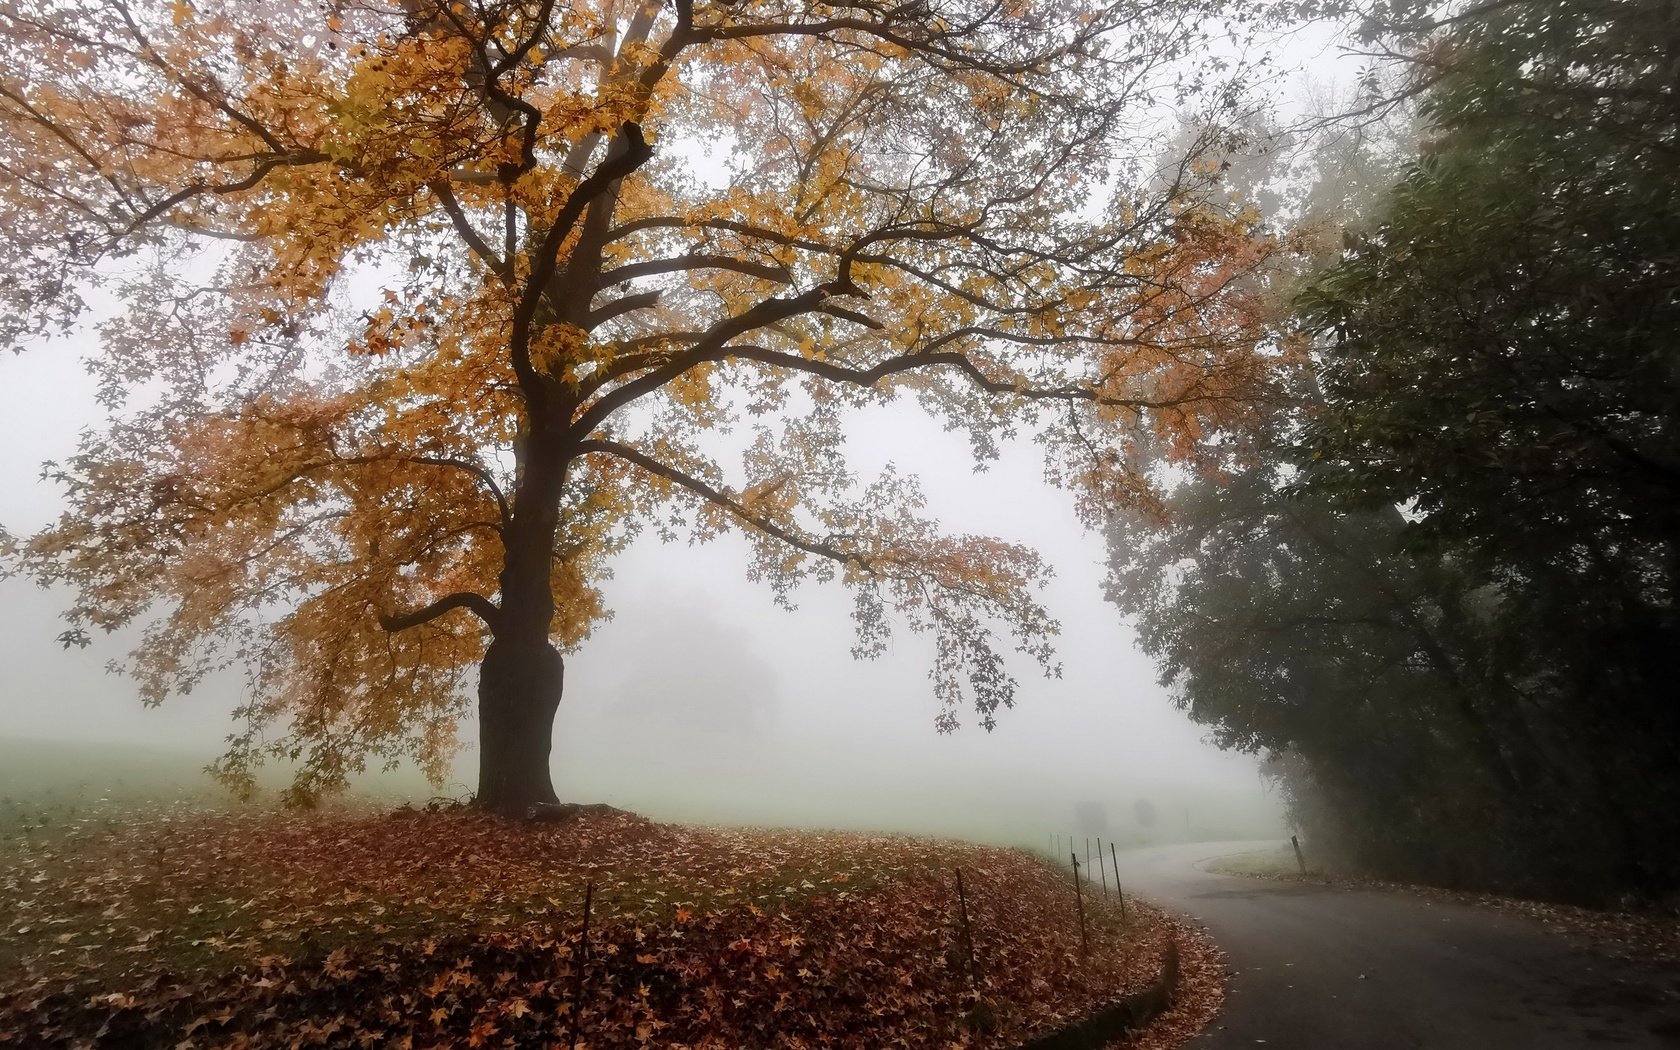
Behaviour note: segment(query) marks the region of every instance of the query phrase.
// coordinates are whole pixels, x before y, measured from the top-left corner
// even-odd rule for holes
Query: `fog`
[[[698,547],[643,538],[617,562],[615,577],[602,585],[614,614],[568,661],[566,691],[556,728],[553,769],[562,798],[607,802],[660,818],[719,823],[788,824],[910,831],[1033,845],[1055,833],[1100,830],[1126,841],[1276,833],[1281,813],[1250,758],[1220,753],[1171,703],[1101,591],[1102,540],[1079,527],[1067,496],[1044,484],[1035,448],[1019,441],[985,472],[975,473],[964,438],[945,433],[909,405],[863,412],[852,426],[854,463],[865,477],[890,461],[923,477],[931,511],[953,530],[990,534],[1036,546],[1057,569],[1045,601],[1061,622],[1061,679],[1046,679],[1026,661],[1018,662],[1019,697],[991,734],[972,724],[940,736],[929,682],[930,642],[901,631],[888,655],[873,662],[852,659],[849,596],[838,586],[805,588],[793,613],[773,606],[769,591],[744,580],[745,543],[731,538]],[[57,781],[114,778],[148,764],[183,784],[205,783],[197,770],[219,753],[239,694],[232,675],[154,709],[143,708],[126,680],[105,670],[128,649],[122,634],[68,651],[54,643],[65,596],[11,578],[0,582],[0,723],[14,773],[0,788],[15,793]],[[38,476],[41,462],[71,453],[78,431],[97,416],[90,383],[75,364],[73,344],[59,343],[0,362],[0,525],[23,536],[60,513],[58,492]],[[362,786],[419,798],[433,793],[415,773],[400,772]],[[474,777],[471,724],[446,795],[465,796]],[[1108,826],[1075,819],[1080,802],[1102,804]],[[1157,813],[1152,828],[1138,824],[1138,809]]]
[[[614,616],[567,659],[565,694],[556,723],[552,769],[562,799],[606,802],[659,818],[702,822],[823,826],[930,833],[1041,847],[1054,834],[1104,832],[1122,843],[1269,836],[1284,832],[1282,806],[1251,756],[1221,752],[1173,703],[1102,590],[1103,540],[1076,521],[1069,496],[1044,482],[1037,450],[1026,440],[1004,444],[1002,457],[977,473],[965,438],[944,432],[910,403],[902,403],[858,413],[851,424],[850,463],[866,479],[888,463],[920,477],[931,513],[950,531],[991,535],[1037,548],[1056,572],[1043,602],[1060,622],[1060,678],[1047,679],[1027,660],[1016,660],[1017,702],[988,734],[970,716],[956,734],[938,734],[930,682],[931,642],[900,630],[888,655],[874,662],[853,660],[849,595],[839,586],[804,588],[793,613],[774,606],[769,589],[745,581],[746,543],[733,536],[698,547],[645,536],[615,562],[613,579],[600,582]],[[56,645],[65,596],[0,578],[0,771],[0,792],[166,771],[169,784],[210,786],[202,771],[232,731],[240,684],[233,675],[149,710],[107,665],[125,656],[133,636],[100,637],[85,651]],[[73,453],[78,432],[100,419],[92,384],[75,359],[92,347],[61,340],[0,361],[0,528],[25,537],[61,512],[59,493],[39,476],[41,462]],[[1337,52],[1337,32],[1317,26],[1271,41],[1280,58],[1268,87],[1285,112],[1310,113],[1351,78],[1359,62]],[[435,790],[412,770],[365,778],[357,789],[417,799],[470,794],[476,762],[470,718],[450,782]]]

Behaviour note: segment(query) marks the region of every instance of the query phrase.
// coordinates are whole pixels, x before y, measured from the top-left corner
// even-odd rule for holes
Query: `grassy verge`
[[[1283,879],[1299,879],[1303,877],[1292,848],[1286,844],[1273,848],[1232,854],[1201,862],[1199,866],[1211,873],[1253,877]],[[1306,877],[1313,878],[1323,877],[1323,873],[1309,867]]]
[[[42,825],[16,820],[0,843],[0,1037],[25,1046],[527,1046],[569,1042],[576,1031],[580,1047],[1012,1046],[1149,981],[1171,927],[1160,914],[1135,904],[1124,919],[1115,901],[1086,898],[1091,950],[1082,956],[1072,884],[1059,872],[1022,852],[908,837],[678,827],[612,811],[557,825],[516,825],[466,811],[344,811],[305,815],[180,805],[133,813],[79,807]],[[962,868],[970,925],[965,938],[954,888]],[[580,929],[586,894],[591,902],[588,939]]]

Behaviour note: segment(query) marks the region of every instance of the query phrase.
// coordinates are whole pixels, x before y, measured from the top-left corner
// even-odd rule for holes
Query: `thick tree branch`
[[[663,259],[658,259],[629,264],[601,273],[585,287],[592,292],[643,277],[702,269],[720,269],[733,271],[776,283],[785,284],[791,282],[791,275],[785,267],[747,260],[725,255],[705,254],[691,254]]]
[[[505,282],[512,276],[506,260],[495,252],[472,225],[446,180],[438,179],[428,185],[435,194],[458,234],[472,252]]]
[[[523,386],[530,390],[540,386],[540,379],[529,357],[530,338],[534,320],[557,269],[560,248],[590,203],[619,180],[631,174],[652,158],[653,150],[644,140],[640,126],[627,121],[620,129],[620,140],[625,144],[622,151],[612,154],[573,189],[534,254],[527,290],[514,313],[511,337],[514,369]]]
[[[397,632],[427,623],[457,609],[465,609],[474,613],[494,631],[501,612],[490,600],[474,592],[457,592],[446,596],[422,608],[401,614],[379,614],[380,627],[389,632]]]
[[[621,179],[633,173],[653,156],[653,150],[645,141],[640,126],[632,122],[625,122],[619,133],[625,147],[623,151],[607,158],[587,177],[573,189],[546,235],[539,263],[545,262],[550,273],[533,274],[532,284],[539,287],[544,285],[554,266],[554,253],[569,234],[586,206],[599,194]]]
[[[868,387],[888,377],[913,371],[950,368],[963,374],[976,386],[988,392],[1039,400],[1086,401],[1110,405],[1140,407],[1152,404],[1144,400],[1102,398],[1094,387],[1081,384],[1056,387],[1034,387],[1015,380],[998,379],[988,375],[966,354],[954,351],[916,352],[893,357],[866,369],[859,369],[755,345],[734,344],[728,347],[728,356],[815,375],[828,381]]]
[[[865,328],[876,331],[882,331],[886,328],[884,324],[860,312],[852,310],[831,302],[826,302],[817,307],[818,312],[851,322]]]
[[[725,319],[714,325],[698,343],[673,358],[669,364],[630,381],[603,395],[585,409],[567,430],[569,443],[574,444],[589,436],[599,425],[622,407],[658,389],[696,365],[717,356],[730,341],[740,335],[821,307],[826,300],[835,296],[860,294],[860,290],[850,282],[843,265],[841,279],[821,285],[794,296],[766,298],[740,314]]]
[[[659,301],[661,294],[657,289],[620,297],[588,312],[581,327],[587,331],[591,331],[610,320],[627,313],[654,307]]]
[[[708,361],[742,360],[809,374],[831,382],[867,388],[886,378],[910,372],[943,368],[955,369],[981,389],[994,394],[1039,401],[1083,402],[1112,407],[1140,409],[1162,409],[1234,399],[1237,395],[1217,395],[1192,391],[1178,396],[1121,398],[1101,394],[1097,382],[1049,386],[1034,386],[1017,379],[1001,379],[989,375],[964,353],[953,351],[917,351],[893,357],[868,368],[856,368],[758,345],[731,343],[696,360],[686,353],[670,357],[638,355],[649,366],[661,361],[683,362],[683,370]],[[649,390],[670,381],[671,365],[624,385],[605,397],[601,401],[641,383]]]
[[[300,151],[295,153],[272,155],[260,160],[246,177],[230,182],[219,183],[197,182],[182,188],[134,215],[119,236],[127,236],[153,219],[163,215],[185,201],[202,194],[225,195],[250,189],[261,183],[275,168],[326,162],[332,159],[328,155],[314,151]]]
[[[838,246],[788,235],[770,228],[727,218],[711,218],[695,219],[676,216],[649,216],[621,224],[613,229],[608,241],[616,241],[647,230],[666,229],[712,229],[735,233],[741,236],[826,255],[838,256],[845,250]]]

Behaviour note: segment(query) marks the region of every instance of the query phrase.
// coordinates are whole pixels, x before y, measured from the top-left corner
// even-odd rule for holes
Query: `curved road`
[[[1389,892],[1210,874],[1197,866],[1199,861],[1279,845],[1275,841],[1158,847],[1119,855],[1126,889],[1201,921],[1228,955],[1231,973],[1224,1010],[1190,1047],[1200,1050],[1413,1050],[1564,1050],[1568,1048],[1680,1048],[1680,986],[1674,973],[1621,962],[1545,930],[1533,920],[1491,909]]]

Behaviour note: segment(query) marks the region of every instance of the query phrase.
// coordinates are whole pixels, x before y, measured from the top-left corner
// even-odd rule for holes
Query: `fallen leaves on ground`
[[[92,823],[0,856],[0,928],[9,944],[0,981],[0,1031],[29,1046],[301,1047],[305,1046],[486,1047],[569,1043],[575,1029],[579,1047],[1011,1046],[1141,987],[1155,976],[1172,923],[1134,902],[1127,921],[1112,898],[1086,897],[1092,952],[1082,959],[1072,880],[1024,852],[908,837],[678,827],[611,810],[553,826],[516,824],[467,811],[334,815],[207,813],[182,808],[132,823]],[[953,872],[962,867],[974,944],[972,976],[959,922]],[[586,885],[594,888],[587,940],[581,924]]]
[[[1173,1005],[1122,1044],[1123,1050],[1172,1050],[1185,1044],[1209,1024],[1222,1007],[1228,972],[1225,955],[1203,928],[1179,920],[1168,920],[1179,948],[1179,984],[1174,994]]]

